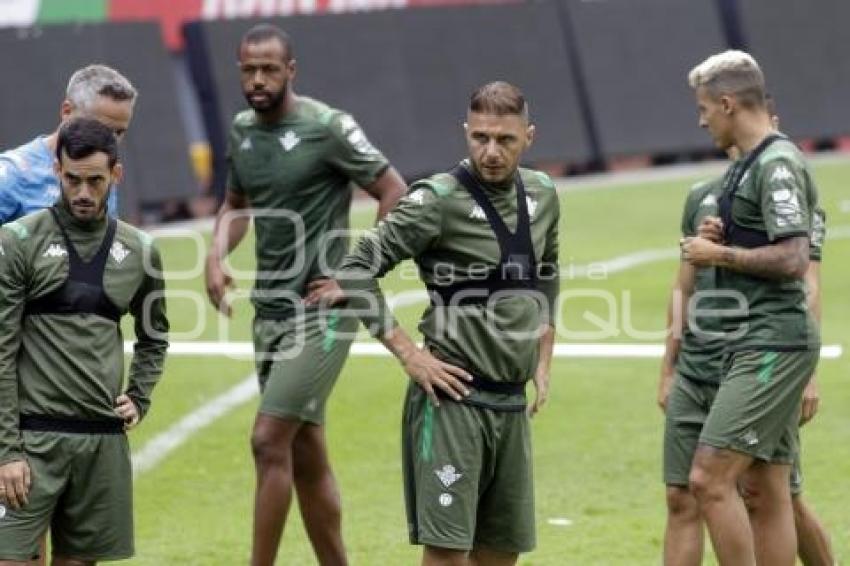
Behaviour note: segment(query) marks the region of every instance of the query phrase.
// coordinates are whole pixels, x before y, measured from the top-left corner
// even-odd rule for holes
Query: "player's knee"
[[[251,440],[251,448],[255,462],[260,465],[277,466],[284,465],[288,466],[291,459],[291,447],[288,443],[280,442],[276,435],[271,434],[263,430],[255,430],[252,435]]]
[[[426,545],[423,551],[423,566],[468,566],[467,552],[463,551]]]
[[[707,468],[695,462],[689,476],[689,489],[699,503],[704,504],[723,498],[723,486],[720,477],[714,474]]]
[[[699,519],[699,504],[695,497],[688,488],[677,486],[669,486],[666,491],[666,498],[668,513],[672,519],[680,521],[691,521]]]

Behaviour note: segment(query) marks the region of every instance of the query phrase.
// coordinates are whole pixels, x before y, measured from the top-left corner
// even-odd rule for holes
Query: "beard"
[[[282,105],[285,99],[286,89],[285,83],[280,90],[276,92],[271,92],[267,90],[252,90],[242,92],[250,107],[259,113],[265,113],[279,109]],[[257,94],[265,96],[262,98],[253,98]]]
[[[63,191],[62,200],[65,207],[77,220],[87,222],[97,220],[105,216],[108,203],[108,199],[109,193],[106,194],[99,205],[93,200],[84,198],[69,199]]]

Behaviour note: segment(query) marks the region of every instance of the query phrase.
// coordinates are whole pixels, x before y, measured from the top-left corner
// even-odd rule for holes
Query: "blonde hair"
[[[737,50],[728,50],[709,57],[690,71],[688,78],[691,88],[696,89],[702,87],[714,98],[724,95],[733,95],[743,104],[747,106],[765,106],[765,81],[764,76],[758,64],[750,54]]]

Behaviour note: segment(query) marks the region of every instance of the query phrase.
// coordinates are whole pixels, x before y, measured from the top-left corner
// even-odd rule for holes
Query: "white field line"
[[[140,449],[132,455],[133,475],[139,475],[153,468],[169,454],[184,443],[197,432],[211,424],[217,419],[254,397],[258,392],[257,376],[253,374],[233,387],[215,397],[184,417],[164,431],[151,439]]]
[[[664,344],[595,343],[580,343],[574,344],[560,343],[554,345],[554,356],[560,358],[659,358],[663,354]],[[208,342],[192,341],[190,342],[175,342],[170,345],[169,355],[186,356],[228,356],[249,358],[253,356],[253,344],[249,342]],[[367,357],[387,357],[392,355],[382,344],[375,342],[354,342],[349,355]],[[843,355],[842,345],[824,345],[821,351],[821,359],[836,359]]]

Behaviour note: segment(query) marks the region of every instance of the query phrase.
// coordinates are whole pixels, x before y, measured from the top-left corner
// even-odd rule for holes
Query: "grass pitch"
[[[538,549],[520,559],[523,565],[652,565],[660,562],[665,512],[660,466],[663,417],[655,405],[658,360],[558,359],[553,363],[550,401],[534,422]],[[220,565],[245,564],[249,553],[254,470],[247,442],[256,406],[254,400],[223,416],[136,480],[137,557],[131,565]],[[352,565],[417,564],[420,550],[407,544],[401,482],[399,432],[405,377],[392,358],[350,357],[328,408],[328,438],[343,500],[345,537]],[[687,189],[699,176],[638,184],[612,182],[594,189],[562,192],[561,259],[564,268],[651,250],[676,249],[680,213]],[[822,361],[819,370],[822,399],[821,414],[803,430],[805,495],[830,530],[840,563],[850,557],[850,496],[846,487],[850,471],[850,385],[850,352],[839,359]],[[664,305],[678,260],[654,260],[600,279],[566,278],[563,289],[601,289],[616,297],[614,307],[598,299],[577,296],[566,303],[561,317],[569,333],[597,332],[600,319],[613,323],[615,334],[592,341],[659,343],[664,324]],[[828,162],[814,168],[828,217],[829,234],[823,262],[824,343],[850,347],[850,299],[847,294],[850,268],[842,259],[850,256],[850,203],[850,162]],[[165,374],[155,393],[152,413],[131,438],[134,449],[250,374],[254,367],[248,358],[170,357]],[[248,340],[251,311],[246,301],[237,305],[237,315],[228,323],[203,306],[204,325],[190,337],[198,319],[193,301],[176,298],[168,304],[176,338],[215,339],[226,330],[232,340]],[[277,563],[288,565],[315,564],[294,503]],[[200,260],[190,242],[173,238],[160,242],[167,269],[184,270]],[[423,305],[411,305],[397,311],[402,322],[411,332]],[[169,281],[169,288],[203,293],[201,278]],[[235,253],[234,263],[249,268],[253,242],[245,241]],[[418,283],[390,276],[384,288],[394,291],[419,288]],[[356,226],[369,226],[373,212],[363,211],[353,217]],[[239,286],[247,291],[251,281],[243,280]]]

